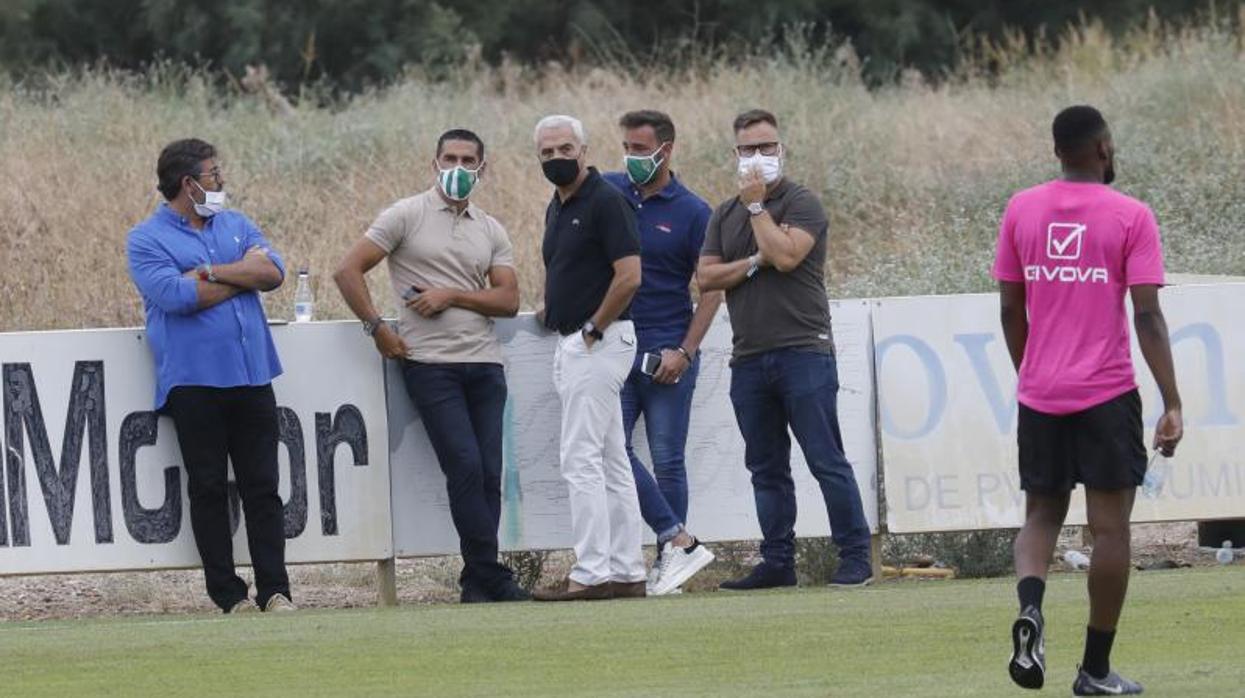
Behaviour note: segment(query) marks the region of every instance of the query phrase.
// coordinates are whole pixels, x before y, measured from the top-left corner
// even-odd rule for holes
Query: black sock
[[[1095,678],[1105,678],[1110,672],[1109,658],[1115,635],[1115,631],[1101,631],[1087,626],[1087,635],[1082,665],[1082,669]]]
[[[1021,611],[1030,606],[1034,606],[1040,612],[1042,607],[1042,603],[1045,589],[1045,581],[1037,577],[1030,576],[1021,579],[1017,586],[1017,591],[1019,599]]]

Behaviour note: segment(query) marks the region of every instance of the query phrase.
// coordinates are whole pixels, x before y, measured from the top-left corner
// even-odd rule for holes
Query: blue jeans
[[[700,361],[699,353],[677,384],[669,385],[657,383],[639,370],[642,352],[624,385],[621,395],[627,453],[631,462],[643,519],[657,535],[659,545],[675,537],[686,521],[688,506],[688,490],[685,463],[685,451],[692,401]],[[633,448],[632,433],[641,414],[644,419],[656,480],[637,456]]]
[[[758,518],[763,537],[760,550],[766,563],[779,568],[794,568],[794,526],[796,519],[796,501],[790,465],[790,441],[788,427],[795,434],[813,475],[818,482],[828,510],[833,540],[839,549],[841,560],[869,561],[869,530],[854,473],[844,454],[837,416],[838,377],[834,355],[799,349],[778,349],[738,361],[732,367],[731,398],[745,445],[745,463],[751,474]]]
[[[501,507],[503,413],[507,397],[507,387],[503,368],[500,364],[482,363],[431,364],[404,360],[402,364],[406,388],[423,421],[441,469],[445,475],[452,519],[460,539],[460,549],[465,564],[459,583],[488,592],[512,579],[511,572],[498,561],[498,529]]]

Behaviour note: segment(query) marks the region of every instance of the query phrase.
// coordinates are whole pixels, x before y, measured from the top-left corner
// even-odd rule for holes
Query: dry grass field
[[[851,51],[795,45],[781,54],[660,71],[477,68],[443,84],[413,79],[326,106],[301,105],[290,118],[273,117],[261,103],[187,70],[163,65],[139,76],[92,69],[20,82],[0,76],[0,331],[141,324],[141,306],[127,278],[123,249],[126,232],[158,204],[153,164],[162,145],[175,138],[195,135],[220,146],[233,203],[260,223],[292,265],[309,265],[316,283],[319,319],[347,317],[327,274],[342,253],[387,203],[430,186],[434,138],[449,126],[476,129],[488,143],[489,170],[476,200],[507,226],[515,242],[525,308],[538,304],[543,275],[539,249],[543,210],[551,192],[534,159],[531,128],[542,114],[562,112],[578,115],[589,128],[591,160],[601,168],[617,168],[621,155],[614,123],[625,110],[654,106],[672,113],[679,131],[675,168],[686,183],[714,204],[733,193],[730,122],[735,112],[764,105],[778,114],[788,149],[788,174],[820,192],[832,218],[830,289],[835,296],[960,292],[989,289],[988,268],[998,218],[1010,192],[1055,174],[1048,126],[1055,111],[1071,103],[1090,102],[1104,109],[1117,138],[1121,189],[1151,202],[1161,222],[1173,272],[1245,273],[1245,61],[1238,32],[1213,26],[1178,30],[1155,25],[1116,40],[1091,23],[1071,32],[1059,46],[1028,54],[1013,45],[995,48],[991,75],[969,63],[935,86],[916,78],[879,90],[866,89]],[[267,298],[270,316],[291,316],[293,283]],[[375,274],[373,287],[391,311],[395,306],[383,274]]]

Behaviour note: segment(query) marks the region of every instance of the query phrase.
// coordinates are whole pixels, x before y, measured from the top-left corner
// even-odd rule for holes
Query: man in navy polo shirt
[[[659,556],[649,575],[649,594],[671,594],[715,557],[685,529],[689,499],[684,456],[692,401],[699,365],[699,347],[723,299],[722,291],[706,292],[694,312],[690,289],[711,211],[709,205],[681,183],[671,170],[676,130],[670,116],[659,111],[645,110],[624,113],[619,122],[624,153],[624,171],[603,175],[634,207],[641,246],[642,282],[632,302],[631,312],[637,335],[637,355],[621,394],[628,455],[632,466],[642,516],[657,536]],[[632,443],[632,431],[643,414],[656,480],[637,456]]]
[[[271,381],[282,372],[258,293],[279,288],[285,276],[284,263],[253,222],[242,214],[225,208],[224,182],[214,146],[195,138],[172,142],[161,152],[157,165],[159,189],[168,202],[130,232],[126,245],[130,274],[144,301],[147,335],[156,368],[155,409],[173,418],[187,475],[193,533],[203,564],[208,595],[226,613],[293,610],[285,566],[283,510],[278,490],[278,418]],[[248,544],[258,593],[252,602],[247,585],[235,572],[227,490],[227,464],[232,461],[246,522]]]

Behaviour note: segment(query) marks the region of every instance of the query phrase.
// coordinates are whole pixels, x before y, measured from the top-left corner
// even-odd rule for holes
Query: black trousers
[[[227,483],[227,465],[231,460],[245,517],[248,545],[255,573],[258,603],[262,608],[276,592],[289,596],[289,580],[285,569],[283,507],[278,491],[278,420],[274,393],[270,385],[258,387],[217,388],[179,385],[170,392],[164,410],[174,420],[188,481],[192,530],[203,563],[207,592],[214,603],[226,611],[249,595],[247,585],[235,572]]]

